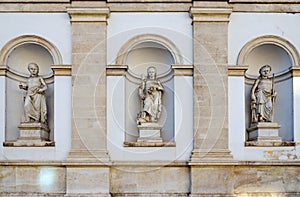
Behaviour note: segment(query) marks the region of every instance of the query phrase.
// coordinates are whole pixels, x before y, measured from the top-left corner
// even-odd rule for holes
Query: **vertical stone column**
[[[193,17],[194,39],[194,148],[191,159],[191,163],[201,162],[207,160],[219,161],[233,159],[228,147],[228,88],[227,84],[228,78],[227,72],[228,40],[228,27],[229,17],[232,11],[226,2],[222,3],[206,2],[207,3],[194,2],[194,7],[191,8],[191,16]]]
[[[109,162],[109,157],[107,152],[106,109],[106,79],[105,74],[107,45],[106,47],[107,31],[107,18],[109,13],[109,9],[105,7],[72,7],[67,9],[71,18],[72,28],[72,101],[73,116],[72,119],[72,145],[68,160],[82,161]]]

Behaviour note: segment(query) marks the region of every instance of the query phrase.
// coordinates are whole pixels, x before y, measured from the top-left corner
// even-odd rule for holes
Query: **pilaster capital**
[[[300,66],[292,66],[290,69],[291,73],[293,77],[300,77]]]
[[[108,65],[106,68],[106,76],[123,76],[128,69],[128,66],[126,65]]]
[[[244,76],[246,71],[247,71],[248,67],[249,66],[240,66],[236,65],[238,66],[228,66],[228,76]]]
[[[175,77],[176,76],[193,76],[193,70],[194,66],[192,65],[175,64],[174,64],[172,65],[171,65],[173,69]]]
[[[72,66],[70,65],[62,64],[60,65],[51,65],[51,69],[53,70],[54,76],[70,76],[72,75],[71,70],[72,72]]]
[[[67,13],[70,15],[72,24],[73,23],[76,22],[106,22],[110,12],[109,8],[105,7],[92,7],[94,8],[86,7],[69,7],[71,8],[67,8]]]
[[[230,7],[217,7],[219,8],[211,7],[191,7],[190,11],[190,15],[192,18],[194,23],[195,22],[229,22],[229,18],[231,13],[232,13],[232,8]]]
[[[6,75],[8,68],[6,65],[0,65],[0,76],[6,76]]]

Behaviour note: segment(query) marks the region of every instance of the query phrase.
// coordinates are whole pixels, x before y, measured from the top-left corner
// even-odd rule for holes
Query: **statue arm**
[[[28,88],[27,84],[24,84],[20,82],[19,87],[21,89],[28,90]]]
[[[251,100],[252,102],[256,102],[256,99],[255,92],[257,88],[258,84],[260,80],[258,79],[256,79],[254,84],[251,90]]]
[[[142,82],[139,87],[139,96],[142,98],[140,99],[145,99],[144,88],[145,90],[145,81],[142,81]]]
[[[46,91],[48,87],[46,83],[42,77],[40,77],[40,82],[42,83],[42,87],[40,88],[38,92],[40,92],[40,93],[45,91],[45,89]]]

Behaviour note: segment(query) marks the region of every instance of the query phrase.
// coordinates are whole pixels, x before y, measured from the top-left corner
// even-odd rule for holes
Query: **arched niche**
[[[53,44],[42,38],[36,36],[28,35],[15,38],[6,44],[1,51],[0,56],[0,60],[2,64],[7,66],[6,83],[6,110],[5,114],[6,118],[5,127],[6,132],[5,135],[5,141],[15,141],[19,136],[18,126],[22,120],[25,91],[19,89],[20,82],[26,83],[29,73],[27,67],[29,63],[37,63],[39,66],[39,75],[42,75],[48,85],[47,91],[46,89],[48,117],[48,124],[51,131],[50,134],[50,140],[54,140],[54,77],[51,69],[51,65],[56,64],[61,64],[62,62],[61,56],[57,49]]]
[[[174,141],[174,84],[172,76],[172,69],[170,65],[183,62],[180,58],[178,50],[172,42],[160,36],[154,35],[141,35],[132,39],[125,44],[120,51],[117,60],[117,64],[123,64],[128,65],[128,70],[126,75],[125,88],[125,141],[136,142],[138,136],[138,132],[136,120],[141,107],[140,100],[138,94],[138,88],[142,78],[147,76],[147,69],[150,65],[156,67],[157,71],[157,78],[162,82],[164,89],[162,100],[163,107],[161,116],[158,123],[163,126],[162,131],[162,137],[164,142]]]
[[[239,55],[238,61],[238,65],[248,65],[248,69],[245,74],[245,106],[246,128],[249,128],[251,115],[250,106],[251,98],[250,96],[252,87],[256,78],[259,76],[259,68],[264,65],[269,64],[272,68],[271,74],[274,73],[275,77],[275,89],[278,93],[275,104],[274,121],[280,124],[279,135],[283,141],[293,141],[294,137],[293,124],[293,83],[290,68],[294,65],[298,65],[299,61],[298,53],[292,44],[282,38],[274,36],[263,36],[251,41],[244,46]]]

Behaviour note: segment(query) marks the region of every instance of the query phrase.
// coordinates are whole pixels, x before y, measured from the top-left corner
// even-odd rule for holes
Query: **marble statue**
[[[156,79],[156,68],[152,66],[147,68],[147,79],[143,79],[142,82],[139,87],[139,95],[141,102],[141,111],[138,116],[138,124],[144,123],[147,122],[157,122],[161,114],[162,104],[162,94],[164,89],[160,81]]]
[[[274,73],[272,78],[269,76],[271,71],[271,66],[267,65],[265,65],[260,68],[259,72],[260,76],[256,79],[254,84],[251,90],[251,109],[252,113],[251,124],[254,124],[260,122],[273,122],[274,108],[277,93],[274,89]]]
[[[25,98],[24,107],[24,115],[23,122],[28,123],[41,123],[46,124],[47,122],[47,114],[46,99],[45,90],[47,89],[47,85],[42,77],[38,75],[39,71],[39,66],[35,63],[31,63],[28,65],[28,69],[30,73],[30,76],[27,81],[27,84],[20,83],[19,88],[22,89],[27,90],[27,93]]]

